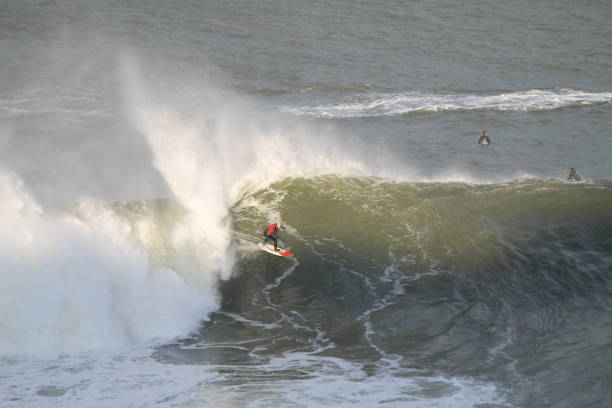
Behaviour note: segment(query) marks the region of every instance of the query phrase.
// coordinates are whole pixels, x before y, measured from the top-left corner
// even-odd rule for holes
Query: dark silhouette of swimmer
[[[490,140],[490,139],[486,130],[484,130],[480,138],[478,143],[482,145],[487,145],[491,143]]]
[[[571,168],[570,171],[570,173],[567,179],[571,181],[580,181],[581,179],[579,175],[576,172],[575,168]]]

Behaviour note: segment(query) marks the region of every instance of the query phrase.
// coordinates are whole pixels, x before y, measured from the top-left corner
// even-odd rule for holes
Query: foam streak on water
[[[434,112],[486,110],[512,112],[530,112],[547,111],[567,107],[575,107],[598,104],[607,104],[612,102],[612,92],[590,92],[568,89],[558,89],[556,90],[530,90],[526,91],[484,95],[466,94],[451,94],[443,95],[418,92],[408,92],[396,94],[367,94],[342,97],[341,101],[312,106],[301,106],[297,107],[285,106],[278,108],[282,111],[298,115],[303,115],[326,118],[351,118],[393,116],[419,112]]]

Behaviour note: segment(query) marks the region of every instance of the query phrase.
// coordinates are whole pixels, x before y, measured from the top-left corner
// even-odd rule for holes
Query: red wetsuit
[[[277,224],[271,224],[264,230],[264,234],[265,238],[264,245],[268,240],[272,240],[273,241],[275,250],[277,250],[277,241],[278,239],[275,234],[277,233],[279,228],[278,228]]]
[[[266,234],[264,234],[268,236],[272,235],[276,234],[276,233],[278,230],[278,228],[276,224],[270,224],[266,229]]]

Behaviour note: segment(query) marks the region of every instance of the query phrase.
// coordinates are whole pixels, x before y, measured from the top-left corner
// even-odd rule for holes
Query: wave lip
[[[572,106],[612,103],[612,92],[592,92],[561,88],[550,90],[540,90],[536,89],[490,95],[464,94],[431,94],[419,92],[390,93],[386,94],[380,93],[348,96],[339,101],[316,106],[288,107],[281,107],[281,111],[297,115],[327,118],[348,118],[394,116],[417,112],[432,112],[486,110],[492,110],[512,112],[541,111],[547,111]]]

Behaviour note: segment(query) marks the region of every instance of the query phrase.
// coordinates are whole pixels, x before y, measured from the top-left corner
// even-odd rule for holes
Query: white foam
[[[52,360],[36,359],[2,361],[2,381],[0,381],[0,405],[7,407],[35,408],[42,407],[57,408],[80,407],[108,407],[145,408],[153,406],[182,406],[195,397],[198,384],[213,379],[214,375],[210,367],[197,365],[172,365],[159,362],[150,358],[151,349],[131,350],[127,349],[120,353],[75,354]]]
[[[505,399],[504,393],[495,384],[464,378],[451,378],[443,376],[421,373],[415,370],[404,370],[403,375],[395,375],[387,371],[373,375],[367,372],[362,365],[338,358],[317,356],[306,353],[287,353],[253,369],[245,368],[241,375],[245,380],[238,385],[233,381],[225,383],[219,379],[213,383],[204,384],[192,402],[186,406],[240,406],[254,408],[275,406],[282,407],[348,407],[370,407],[383,405],[389,407],[472,407],[481,404],[500,404],[510,406]],[[291,377],[291,372],[295,372],[292,379],[268,381],[269,377],[278,374],[287,377]]]
[[[363,94],[346,97],[338,101],[314,106],[290,106],[280,107],[281,111],[294,114],[326,118],[344,118],[393,116],[416,112],[462,111],[477,110],[492,110],[516,112],[527,111],[546,111],[564,107],[588,105],[612,102],[612,92],[591,92],[569,89],[539,90],[533,89],[529,90],[489,95],[453,94],[430,94],[418,92],[410,92],[390,94]]]
[[[3,243],[0,253],[0,356],[29,355],[45,356],[89,350],[114,349],[137,343],[146,343],[187,334],[216,306],[214,295],[208,288],[188,286],[182,278],[168,269],[150,267],[148,255],[131,241],[129,226],[115,217],[111,211],[98,208],[90,212],[87,223],[73,216],[46,214],[24,187],[20,179],[11,172],[3,171],[0,175],[0,195],[4,198],[0,202],[0,239]],[[94,204],[82,203],[81,215]]]
[[[463,377],[450,377],[407,368],[386,369],[373,373],[367,371],[365,365],[339,358],[299,352],[285,354],[253,366],[234,366],[230,373],[214,365],[175,365],[162,363],[148,357],[152,350],[141,349],[109,354],[64,356],[60,359],[48,360],[43,359],[3,361],[2,381],[0,387],[0,402],[7,406],[32,407],[100,407],[117,406],[133,408],[154,406],[211,407],[237,406],[254,408],[271,406],[286,407],[302,406],[307,407],[369,407],[382,405],[390,407],[470,407],[489,404],[511,407],[506,398],[506,392],[496,384]],[[212,347],[228,347],[221,344]]]

